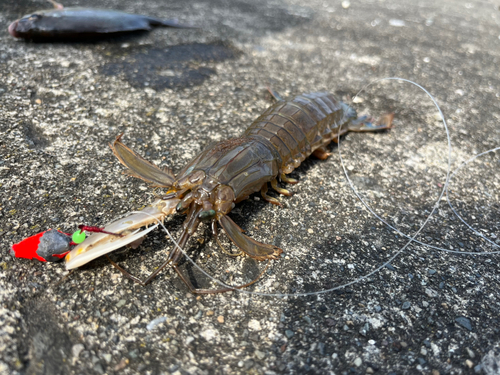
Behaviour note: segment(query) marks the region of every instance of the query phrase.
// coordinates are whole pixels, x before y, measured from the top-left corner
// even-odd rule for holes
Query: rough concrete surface
[[[254,238],[284,248],[282,259],[273,262],[259,282],[244,291],[283,294],[275,297],[238,292],[194,297],[171,269],[166,269],[146,288],[132,283],[103,259],[94,260],[55,285],[66,273],[63,264],[14,259],[8,252],[12,244],[50,227],[73,233],[78,224],[103,225],[119,215],[143,207],[153,200],[153,190],[141,181],[126,177],[107,145],[122,132],[124,142],[155,163],[178,170],[209,143],[238,135],[272,102],[265,87],[269,86],[286,97],[313,91],[329,90],[364,114],[395,113],[394,130],[376,134],[350,134],[341,139],[340,150],[348,174],[356,191],[377,214],[404,234],[413,236],[439,202],[437,209],[416,239],[441,249],[477,253],[500,250],[500,153],[491,152],[466,165],[450,181],[450,201],[463,219],[479,232],[470,231],[452,212],[441,193],[446,180],[448,153],[446,133],[432,101],[414,86],[393,81],[375,82],[351,102],[355,94],[371,81],[389,76],[411,79],[429,90],[439,103],[449,126],[452,171],[475,154],[500,146],[500,10],[498,1],[459,1],[295,0],[73,1],[70,5],[100,6],[199,24],[200,30],[156,29],[149,33],[92,43],[34,43],[16,40],[7,33],[8,23],[25,14],[48,6],[41,0],[0,0],[0,68],[0,374],[305,374],[498,374],[500,362],[500,308],[498,254],[459,255],[412,243],[386,266],[359,282],[352,282],[384,265],[408,240],[373,217],[354,194],[343,173],[337,146],[325,162],[310,157],[291,175],[301,182],[289,187],[296,195],[282,198],[284,209],[266,203],[256,195],[238,205],[230,216]],[[204,225],[186,249],[199,266],[215,278],[237,286],[253,280],[265,265],[244,257],[231,258],[220,251]],[[111,258],[142,279],[159,265],[173,245],[157,230],[136,250],[117,251]],[[200,288],[216,286],[187,262],[183,270]],[[167,229],[179,234],[182,216],[166,220]],[[334,288],[331,292],[298,297],[292,294],[319,292]]]

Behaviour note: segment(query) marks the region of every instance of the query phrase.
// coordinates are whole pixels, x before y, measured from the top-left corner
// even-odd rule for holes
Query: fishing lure
[[[18,243],[13,245],[11,249],[11,254],[17,258],[34,259],[44,262],[56,262],[61,260],[68,254],[72,247],[84,241],[86,237],[85,231],[96,233],[104,233],[121,237],[121,235],[106,231],[100,227],[79,225],[77,231],[72,234],[65,233],[59,230],[50,229],[27,238]]]

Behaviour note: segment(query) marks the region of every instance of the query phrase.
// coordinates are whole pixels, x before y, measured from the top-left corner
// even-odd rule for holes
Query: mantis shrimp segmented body
[[[355,110],[325,91],[298,96],[286,102],[275,95],[278,101],[257,118],[241,136],[213,144],[200,153],[175,176],[169,169],[161,169],[147,161],[123,144],[119,135],[110,147],[121,163],[128,168],[126,174],[145,180],[155,187],[168,188],[168,193],[143,210],[144,214],[136,213],[107,225],[105,230],[122,236],[99,233],[93,234],[69,253],[66,258],[66,269],[75,268],[127,244],[135,244],[158,225],[153,225],[144,230],[139,229],[175,213],[187,214],[178,243],[183,249],[202,221],[211,224],[214,237],[218,235],[218,223],[232,242],[245,254],[259,261],[278,259],[283,250],[276,246],[258,242],[244,234],[242,230],[228,215],[238,202],[248,198],[250,194],[260,191],[264,199],[272,204],[281,205],[278,200],[267,195],[268,183],[280,194],[291,195],[288,190],[278,187],[278,180],[293,184],[299,181],[286,176],[312,154],[321,159],[326,159],[329,155],[325,147],[346,132],[360,132],[377,131],[391,128],[393,115],[385,115],[379,124],[375,125],[357,116]],[[244,286],[214,290],[196,289],[191,282],[177,267],[184,254],[176,247],[162,265],[144,281],[132,276],[115,264],[125,275],[142,284],[146,284],[166,266],[171,265],[193,293],[212,293],[232,290]]]

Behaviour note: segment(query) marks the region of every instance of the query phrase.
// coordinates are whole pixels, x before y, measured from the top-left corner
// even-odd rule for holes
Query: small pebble
[[[146,326],[147,330],[152,330],[158,325],[166,321],[167,319],[167,317],[160,317],[155,319],[154,319]]]
[[[124,358],[114,367],[114,371],[118,371],[122,370],[128,365],[129,361],[128,359]]]
[[[77,345],[73,345],[72,350],[73,357],[78,358],[80,354],[84,349],[84,345],[82,344],[75,344]]]
[[[475,353],[469,348],[467,346],[466,350],[470,358],[473,359],[475,357]]]
[[[472,326],[471,322],[468,318],[462,317],[457,317],[455,321],[461,326],[465,328],[470,331],[472,331]]]
[[[222,315],[218,317],[217,320],[218,322],[222,324],[223,322],[224,324],[224,315],[223,317]]]
[[[392,271],[396,271],[394,267],[390,264],[388,264],[384,266],[386,267],[386,268]]]
[[[389,22],[390,25],[396,27],[404,27],[406,25],[404,20],[394,19],[390,19]]]
[[[472,361],[468,359],[465,361],[466,366],[471,369],[474,366]]]
[[[104,374],[104,370],[101,364],[100,363],[96,363],[94,366],[94,371],[99,374]]]
[[[260,360],[261,360],[265,359],[266,355],[264,352],[257,350],[255,352],[255,356]]]
[[[248,324],[248,326],[251,330],[256,331],[260,331],[261,329],[261,327],[260,322],[254,319],[252,319]]]
[[[439,121],[443,120],[442,119],[442,117],[440,113],[438,112],[436,112],[433,116],[434,120]]]
[[[318,350],[321,355],[324,355],[325,353],[324,354],[325,350],[325,344],[321,342],[319,343],[318,344]]]
[[[202,336],[206,341],[210,342],[216,338],[219,334],[220,333],[216,330],[212,329],[207,329],[201,332],[200,331],[200,336]]]
[[[294,332],[290,330],[286,330],[285,333],[285,334],[287,337],[288,338],[292,338],[294,336]]]
[[[411,303],[408,301],[407,301],[403,303],[402,308],[403,310],[407,310],[411,307]]]
[[[354,361],[354,365],[357,367],[361,366],[362,362],[362,359],[359,357],[357,357]]]
[[[206,315],[209,316],[213,316],[214,315],[214,311],[212,310],[208,310],[210,311],[207,311]]]
[[[351,4],[350,5],[350,1],[344,0],[343,2],[342,0],[342,4],[341,2],[343,8],[346,9],[348,9],[349,8]]]

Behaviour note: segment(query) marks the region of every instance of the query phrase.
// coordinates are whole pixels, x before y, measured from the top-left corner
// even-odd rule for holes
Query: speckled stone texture
[[[418,82],[434,95],[447,119],[452,149],[450,161],[452,171],[475,154],[500,146],[500,12],[497,2],[409,1],[186,0],[182,1],[78,0],[64,5],[104,7],[168,18],[202,26],[199,30],[156,29],[152,32],[95,43],[37,44],[13,39],[7,32],[8,23],[46,4],[32,0],[3,0],[0,9],[0,298],[0,374],[497,374],[500,362],[500,308],[498,255],[458,255],[412,243],[379,271],[353,284],[392,258],[408,241],[401,233],[414,236],[438,202],[435,212],[416,239],[446,250],[481,253],[500,250],[500,153],[491,152],[466,165],[450,180],[449,197],[457,212],[484,237],[473,232],[454,215],[442,194],[448,165],[448,141],[437,110],[427,96],[414,86],[393,81],[376,82],[352,100],[367,83],[385,77],[401,77]],[[313,91],[329,90],[364,114],[376,116],[395,112],[394,130],[376,134],[349,134],[340,141],[341,156],[353,187],[371,208],[401,234],[379,222],[357,199],[345,177],[337,146],[331,146],[332,157],[325,161],[309,158],[291,175],[301,183],[285,186],[296,194],[291,197],[279,197],[285,208],[269,205],[256,195],[235,207],[230,216],[254,238],[284,248],[284,254],[248,292],[288,294],[280,297],[237,292],[194,297],[171,269],[164,270],[149,286],[141,287],[125,278],[104,259],[94,260],[55,285],[66,273],[63,264],[14,259],[9,253],[10,245],[50,227],[73,233],[78,224],[103,225],[123,213],[142,208],[153,200],[153,190],[141,181],[121,175],[122,169],[107,145],[121,132],[125,143],[158,165],[171,167],[176,172],[209,143],[239,135],[271,102],[266,86],[286,97]],[[199,266],[221,281],[235,285],[251,281],[265,265],[245,257],[230,258],[219,250],[207,227],[202,225],[187,250]],[[117,251],[111,258],[142,279],[159,265],[173,245],[158,230],[136,250]],[[199,287],[214,287],[213,283],[187,262],[182,269]],[[181,230],[182,216],[166,220],[166,226],[175,235]],[[299,297],[292,294],[319,292],[334,288],[332,292]]]

